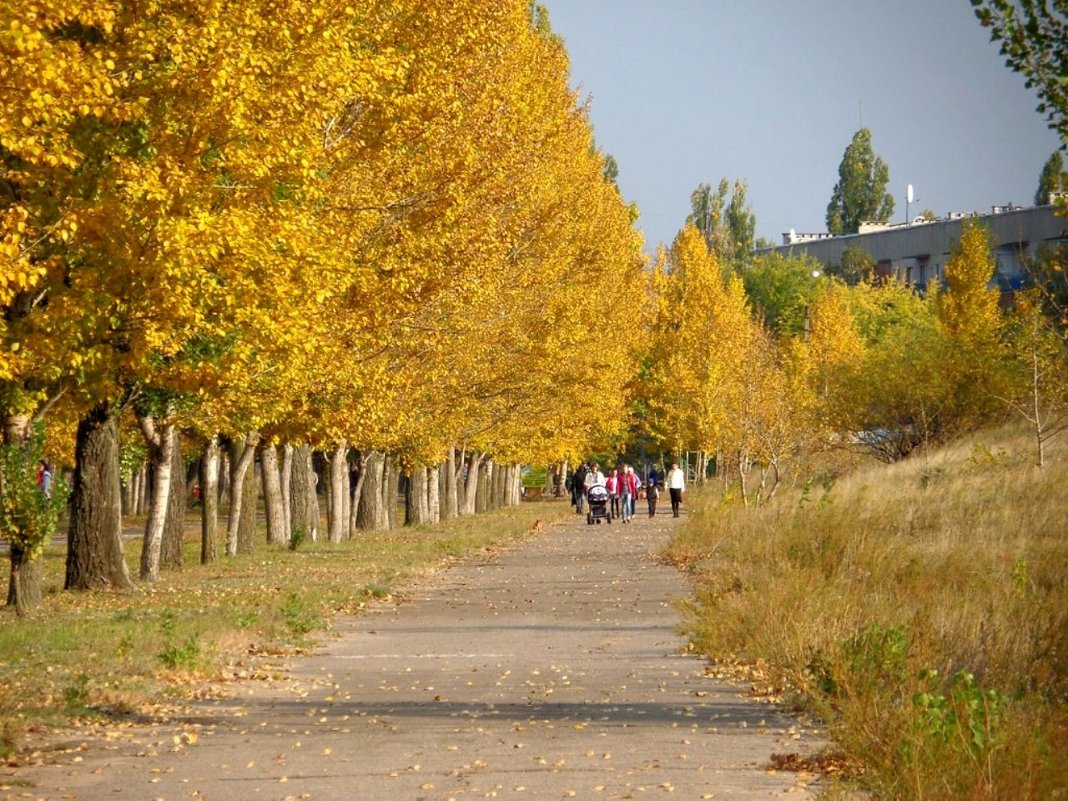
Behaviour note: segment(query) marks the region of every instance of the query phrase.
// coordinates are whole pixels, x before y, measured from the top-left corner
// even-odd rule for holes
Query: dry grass
[[[454,559],[492,550],[528,534],[537,519],[547,523],[572,513],[566,502],[543,501],[454,520],[435,526],[366,534],[346,543],[306,542],[296,551],[264,546],[256,553],[201,566],[197,562],[198,536],[189,538],[183,571],[165,571],[160,581],[128,594],[62,592],[65,553],[55,548],[45,555],[46,600],[27,620],[18,620],[11,609],[0,609],[0,756],[12,757],[21,749],[32,748],[46,729],[75,722],[113,724],[125,719],[169,714],[183,699],[231,676],[270,672],[271,657],[297,649],[329,627],[337,612],[356,612],[371,600],[391,597],[420,574]],[[135,576],[139,559],[139,541],[127,541],[126,558]]]
[[[894,465],[868,465],[838,480],[782,496],[766,507],[747,511],[713,498],[672,546],[670,556],[700,577],[688,628],[696,646],[715,659],[768,662],[778,684],[798,694],[826,718],[839,745],[864,766],[863,784],[882,799],[1050,799],[1068,795],[1068,439],[1054,443],[1053,457],[1043,471],[1031,466],[1030,444],[1020,432],[1005,430],[982,434],[932,454]]]

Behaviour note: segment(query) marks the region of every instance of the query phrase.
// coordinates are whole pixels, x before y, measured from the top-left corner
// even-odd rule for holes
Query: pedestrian
[[[646,493],[646,498],[648,503],[649,515],[650,518],[654,517],[656,512],[657,501],[659,497],[659,491],[656,483],[651,481],[647,484]]]
[[[619,478],[617,469],[613,468],[606,478],[605,486],[609,493],[611,513],[613,517],[620,517],[619,484]]]
[[[576,508],[577,514],[583,514],[585,510],[585,479],[588,472],[588,466],[584,461],[573,474],[571,487],[572,495],[572,503]]]
[[[680,509],[685,488],[685,474],[679,467],[677,463],[672,463],[671,468],[666,477],[666,485],[669,491],[673,517],[680,517]]]
[[[629,475],[633,476],[634,482],[633,492],[631,495],[630,506],[631,504],[630,515],[632,518],[636,512],[636,502],[643,486],[642,482],[637,473],[635,473],[631,465],[627,465],[626,470]]]
[[[619,477],[620,483],[620,491],[622,511],[622,522],[629,523],[633,515],[634,505],[634,498],[637,492],[637,479],[630,465],[624,464],[622,472]]]
[[[42,492],[46,498],[51,498],[53,474],[51,468],[47,463],[42,461],[41,464],[43,469],[42,470],[39,484]]]

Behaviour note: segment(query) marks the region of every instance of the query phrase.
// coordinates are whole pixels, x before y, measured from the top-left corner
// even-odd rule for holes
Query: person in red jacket
[[[624,464],[622,471],[619,475],[620,492],[622,511],[622,519],[624,523],[630,522],[633,516],[634,500],[636,498],[638,487],[638,480],[630,465]]]

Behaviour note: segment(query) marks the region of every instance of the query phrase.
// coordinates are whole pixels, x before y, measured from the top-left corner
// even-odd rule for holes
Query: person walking
[[[573,474],[571,487],[572,497],[572,503],[576,508],[577,515],[585,513],[585,481],[589,468],[584,461]]]
[[[624,465],[622,471],[619,475],[621,507],[622,507],[622,523],[628,523],[632,519],[634,506],[634,498],[637,492],[637,479],[632,469],[629,465]]]
[[[648,503],[649,515],[650,519],[655,516],[657,503],[659,496],[659,491],[656,483],[651,481],[647,484],[646,493],[646,498]]]
[[[617,469],[613,468],[606,478],[605,486],[609,494],[611,515],[618,518],[620,516],[619,485],[620,483]]]
[[[685,474],[679,467],[677,463],[672,463],[671,468],[666,477],[666,485],[669,491],[673,517],[680,517],[680,509],[685,488]]]

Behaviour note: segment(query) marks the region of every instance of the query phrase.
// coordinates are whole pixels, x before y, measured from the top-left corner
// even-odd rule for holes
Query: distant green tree
[[[806,310],[814,301],[820,289],[819,275],[822,271],[820,263],[811,256],[788,256],[776,253],[756,255],[751,265],[742,272],[743,284],[752,307],[764,320],[766,325],[776,334],[797,336],[803,333]]]
[[[827,208],[826,223],[829,232],[835,234],[856,233],[862,221],[887,222],[894,212],[894,198],[885,190],[889,180],[889,169],[882,159],[873,154],[871,130],[862,127],[854,136],[845,152],[838,171],[839,179],[835,186]]]
[[[1062,192],[1068,189],[1068,174],[1065,170],[1063,157],[1059,149],[1051,155],[1043,167],[1035,197],[1035,205],[1046,205],[1050,203],[1050,194],[1054,192]]]
[[[708,183],[701,183],[691,195],[691,212],[686,221],[700,231],[710,251],[716,254],[722,264],[739,268],[746,262],[754,244],[756,217],[746,203],[747,185],[741,178],[735,181],[732,192],[729,180],[723,177],[714,193]]]
[[[971,0],[976,16],[983,26],[991,29],[991,41],[999,42],[1008,66],[1025,77],[1027,87],[1037,90],[1040,100],[1036,110],[1046,115],[1049,127],[1057,131],[1062,141],[1068,144],[1068,62],[1068,3],[1063,0]]]
[[[843,250],[840,263],[828,268],[828,272],[838,276],[847,283],[852,285],[857,283],[872,280],[876,264],[875,260],[868,252],[856,247],[848,247]]]
[[[603,169],[603,175],[607,181],[618,186],[618,180],[619,170],[617,161],[611,154],[604,154],[603,159],[604,164]]]

